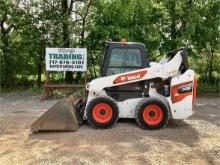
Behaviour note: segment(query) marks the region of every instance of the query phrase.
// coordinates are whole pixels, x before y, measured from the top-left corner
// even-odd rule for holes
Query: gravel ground
[[[27,93],[12,93],[8,94],[0,94],[0,164],[62,164],[117,164],[196,164],[200,165],[205,164],[220,164],[220,98],[198,98],[195,108],[195,114],[187,120],[170,121],[167,128],[155,131],[149,131],[140,129],[137,125],[134,120],[119,120],[117,126],[113,128],[105,130],[97,130],[93,129],[86,124],[82,126],[77,132],[48,132],[33,134],[30,131],[30,124],[58,100],[39,101],[39,95]]]

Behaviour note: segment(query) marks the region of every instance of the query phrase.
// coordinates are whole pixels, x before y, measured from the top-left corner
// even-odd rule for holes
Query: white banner
[[[87,69],[87,49],[85,48],[46,48],[46,70],[49,71],[86,71]]]

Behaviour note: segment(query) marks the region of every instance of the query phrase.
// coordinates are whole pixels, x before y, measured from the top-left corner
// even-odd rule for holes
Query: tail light
[[[192,95],[193,81],[188,81],[183,83],[177,84],[171,87],[171,99],[173,103],[179,102],[183,100],[186,97],[190,95]]]
[[[192,104],[194,105],[196,101],[197,87],[197,81],[195,77],[194,78],[193,91],[193,97]]]

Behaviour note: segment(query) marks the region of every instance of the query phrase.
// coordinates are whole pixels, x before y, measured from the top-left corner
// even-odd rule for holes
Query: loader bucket
[[[31,130],[32,132],[36,132],[42,130],[78,130],[79,125],[78,122],[75,110],[75,108],[73,105],[76,98],[73,97],[75,96],[71,96],[68,98],[66,98],[57,102],[56,104],[47,111],[35,121],[33,122],[31,126]]]

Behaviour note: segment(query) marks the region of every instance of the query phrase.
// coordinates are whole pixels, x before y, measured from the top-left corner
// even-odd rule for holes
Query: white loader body
[[[174,119],[184,119],[188,117],[193,113],[192,109],[193,95],[193,90],[191,89],[191,91],[186,93],[180,94],[176,91],[180,88],[184,90],[190,90],[188,88],[193,88],[194,80],[194,71],[189,69],[182,75],[178,70],[183,60],[179,51],[170,61],[164,57],[159,63],[151,62],[149,67],[147,68],[110,76],[98,78],[93,80],[87,84],[87,89],[89,92],[86,107],[90,101],[100,96],[107,96],[107,95],[104,89],[108,87],[118,86],[121,85],[136,82],[150,80],[156,78],[160,78],[165,80],[169,78],[171,79],[170,96],[166,97],[160,94],[153,88],[151,82],[149,89],[149,96],[152,97],[158,98],[165,103],[168,107],[170,111],[170,117]],[[135,118],[135,111],[137,104],[146,97],[136,98],[129,99],[122,101],[116,101],[119,109],[119,118]],[[84,118],[86,119],[86,114],[84,114]]]

